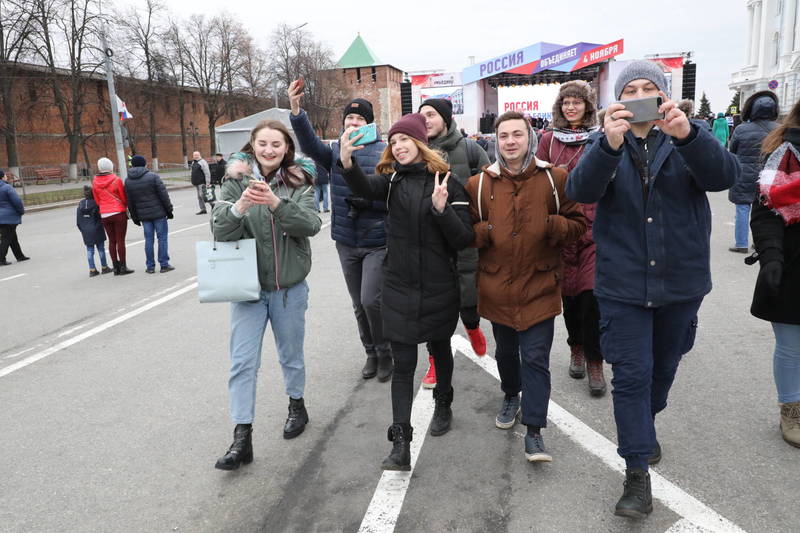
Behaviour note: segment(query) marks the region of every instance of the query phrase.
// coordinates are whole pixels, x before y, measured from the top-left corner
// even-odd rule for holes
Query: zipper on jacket
[[[276,238],[274,217],[270,214],[271,231],[272,235],[273,243],[272,241],[273,249],[273,253],[275,269],[275,282],[277,290],[281,289],[279,282],[279,266],[278,247]]]

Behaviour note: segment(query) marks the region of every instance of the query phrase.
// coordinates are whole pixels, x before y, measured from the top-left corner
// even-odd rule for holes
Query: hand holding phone
[[[361,146],[377,141],[377,127],[375,123],[370,123],[357,129],[351,133],[349,138],[351,139],[361,134],[361,137],[353,142],[353,146]]]
[[[660,109],[664,101],[661,96],[636,99],[632,99],[616,102],[624,106],[625,110],[631,112],[632,116],[619,117],[624,119],[633,124],[639,123],[650,122],[664,119],[665,115]]]
[[[664,119],[656,121],[656,125],[661,131],[670,136],[679,140],[687,139],[691,132],[691,125],[688,118],[683,111],[678,108],[676,102],[668,99],[664,92],[659,92],[664,103],[660,106],[659,111],[664,114]]]
[[[300,100],[303,95],[303,91],[305,84],[304,76],[301,76],[289,84],[288,91],[287,90],[290,101],[291,114],[298,115],[300,112]]]

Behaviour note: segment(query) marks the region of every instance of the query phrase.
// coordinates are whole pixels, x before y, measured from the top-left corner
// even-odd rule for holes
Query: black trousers
[[[16,259],[19,260],[25,257],[19,243],[16,231],[17,224],[0,224],[0,261],[5,261],[8,250],[10,248]]]
[[[391,389],[393,417],[393,423],[410,423],[411,411],[414,391],[413,380],[418,358],[418,346],[392,341],[391,348],[394,364]],[[449,339],[437,341],[430,341],[428,345],[435,360],[437,379],[435,390],[444,391],[449,391],[451,386],[453,370],[453,356]]]
[[[581,292],[575,297],[562,296],[564,310],[563,315],[568,334],[568,341],[569,346],[581,345],[587,360],[595,362],[603,362],[600,346],[600,337],[599,326],[600,314],[597,300],[592,290]]]

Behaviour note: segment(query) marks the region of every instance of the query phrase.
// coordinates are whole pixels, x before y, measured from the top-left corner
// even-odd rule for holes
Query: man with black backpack
[[[453,119],[452,103],[448,99],[438,98],[424,100],[418,111],[425,117],[429,146],[441,152],[450,165],[451,171],[464,186],[470,177],[479,173],[484,166],[489,165],[490,161],[484,149],[479,146],[476,141],[463,136],[457,124]],[[460,316],[469,337],[473,349],[477,355],[481,356],[486,354],[486,339],[480,328],[480,317],[477,310],[477,293],[475,275],[477,268],[478,252],[473,247],[458,252],[458,271],[460,280],[461,298]],[[436,383],[435,369],[432,356],[429,355],[430,366],[423,382],[424,388],[433,388]]]

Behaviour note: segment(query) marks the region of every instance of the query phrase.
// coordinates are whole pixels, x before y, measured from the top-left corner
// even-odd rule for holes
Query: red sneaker
[[[487,348],[486,339],[480,328],[481,327],[477,327],[473,329],[466,329],[473,349],[477,356],[485,356]]]
[[[422,381],[423,388],[429,389],[433,389],[436,385],[436,375],[433,356],[429,355],[429,362],[430,366],[425,376]]]

